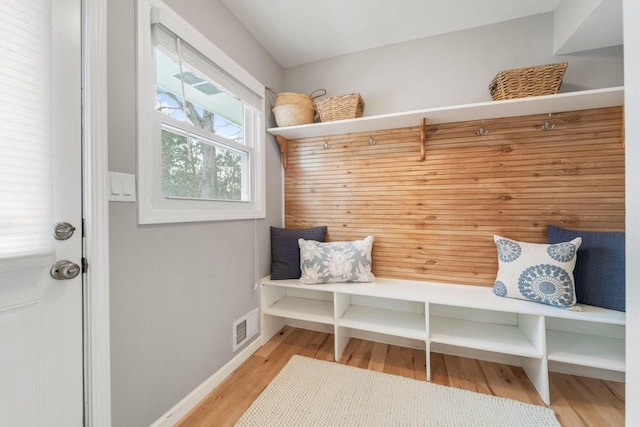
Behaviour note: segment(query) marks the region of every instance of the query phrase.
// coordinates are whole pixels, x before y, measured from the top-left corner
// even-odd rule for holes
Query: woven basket
[[[319,97],[326,95],[326,90],[322,89],[316,89],[309,95],[303,93],[287,92],[282,92],[278,93],[271,89],[267,89],[277,96],[276,98],[274,106],[278,106],[290,104],[297,104],[302,105],[308,108],[315,108],[314,104],[314,100]]]
[[[287,92],[282,92],[277,94],[276,100],[274,106],[278,106],[292,104],[298,104],[304,106],[308,108],[314,108],[313,98],[309,95],[301,93]]]
[[[490,83],[489,90],[493,100],[501,100],[546,95],[556,94],[560,86],[568,64],[564,62],[539,66],[525,67],[499,72]]]
[[[362,117],[364,109],[365,103],[363,99],[359,93],[338,96],[316,101],[316,108],[322,122],[357,118]]]
[[[313,123],[315,114],[315,110],[299,104],[285,104],[273,108],[273,111],[277,125],[280,127],[290,126]]]

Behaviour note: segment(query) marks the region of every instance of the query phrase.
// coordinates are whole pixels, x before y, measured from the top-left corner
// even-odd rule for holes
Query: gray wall
[[[232,358],[232,322],[258,306],[258,297],[252,286],[257,278],[269,274],[269,225],[282,225],[282,193],[280,155],[273,137],[267,137],[267,220],[138,226],[136,216],[136,204],[110,202],[110,247],[112,414],[113,426],[148,426]],[[108,0],[109,170],[131,173],[136,172],[135,97],[135,2],[128,0]],[[217,0],[169,0],[168,4],[265,85],[277,88],[281,85],[282,70],[257,42]]]
[[[549,13],[507,22],[369,50],[285,69],[285,90],[308,93],[317,88],[326,88],[329,96],[357,92],[361,93],[366,103],[365,116],[491,100],[488,85],[497,72],[513,68],[564,61],[569,62],[561,92],[623,85],[623,68],[622,47],[616,47],[557,57],[553,56],[553,14]]]

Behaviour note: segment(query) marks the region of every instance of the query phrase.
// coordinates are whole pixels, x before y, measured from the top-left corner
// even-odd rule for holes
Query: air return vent
[[[235,345],[239,345],[245,341],[246,341],[247,336],[246,332],[246,319],[236,325],[236,332]]]
[[[258,308],[256,308],[238,320],[233,325],[233,351],[237,350],[252,338],[257,335],[259,327],[258,314],[259,313]]]

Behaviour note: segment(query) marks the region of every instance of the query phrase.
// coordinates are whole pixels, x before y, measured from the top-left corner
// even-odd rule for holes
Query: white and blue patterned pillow
[[[499,268],[493,290],[497,296],[523,299],[559,307],[570,308],[576,304],[576,297],[573,271],[576,263],[577,251],[582,241],[580,237],[567,242],[552,244],[544,244],[520,242],[495,235],[494,239],[497,250]]]
[[[325,243],[311,240],[299,239],[301,276],[298,283],[304,284],[351,282],[371,282],[375,280],[372,270],[372,259],[371,254],[373,242],[373,236],[367,236],[366,239],[348,242],[331,242]]]

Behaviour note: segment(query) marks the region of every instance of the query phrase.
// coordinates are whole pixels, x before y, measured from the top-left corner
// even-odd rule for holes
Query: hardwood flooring
[[[296,354],[323,360],[333,361],[333,335],[309,330],[286,327],[253,355],[177,424],[181,427],[194,426],[233,426],[251,404],[292,356]],[[582,426],[594,426],[611,427],[624,425],[624,384],[555,373],[550,373],[551,407],[564,427]],[[431,353],[432,379],[434,383],[517,400],[538,405],[544,405],[542,401],[521,368],[454,356]],[[425,380],[425,352],[418,350],[357,339],[351,339],[339,363],[418,379]]]

